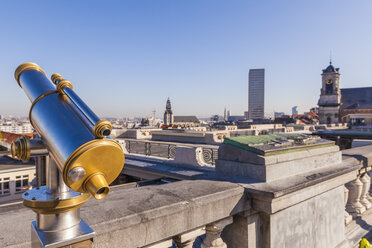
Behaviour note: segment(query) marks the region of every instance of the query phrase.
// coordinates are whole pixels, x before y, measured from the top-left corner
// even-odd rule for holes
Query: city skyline
[[[248,73],[251,68],[266,68],[265,113],[281,112],[290,113],[292,107],[296,105],[300,114],[316,106],[320,93],[321,83],[321,71],[329,62],[329,54],[332,49],[333,64],[341,69],[340,85],[344,88],[370,86],[372,82],[372,76],[368,70],[372,65],[369,59],[372,55],[369,45],[372,41],[372,37],[368,30],[372,29],[372,18],[369,13],[372,8],[372,3],[363,0],[357,4],[346,1],[316,1],[299,3],[291,1],[278,3],[272,1],[263,3],[234,1],[227,3],[222,1],[152,2],[116,2],[104,3],[92,1],[88,7],[82,3],[67,1],[62,4],[38,1],[2,2],[0,10],[0,25],[4,39],[0,40],[2,55],[0,62],[0,80],[3,87],[0,103],[0,115],[27,116],[30,104],[13,78],[14,70],[20,63],[32,61],[45,68],[46,74],[60,73],[72,82],[76,91],[98,115],[115,117],[150,116],[154,108],[160,115],[164,110],[164,101],[170,97],[175,114],[208,117],[213,114],[222,114],[225,107],[234,115],[242,115],[247,109]],[[58,9],[64,18],[58,17],[52,9]]]

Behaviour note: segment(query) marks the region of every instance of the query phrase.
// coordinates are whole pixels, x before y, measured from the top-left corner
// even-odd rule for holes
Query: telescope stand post
[[[36,175],[36,185],[39,187],[43,185],[45,185],[46,176],[45,173],[46,168],[46,164],[48,164],[48,160],[49,156],[37,156],[39,157],[35,157]]]
[[[49,156],[48,162],[45,169],[46,173],[46,186],[41,186],[25,192],[23,195],[24,201],[24,205],[30,208],[37,213],[36,220],[31,223],[31,234],[32,248],[49,248],[70,247],[81,247],[83,241],[92,241],[95,234],[93,230],[80,218],[80,206],[89,199],[89,195],[85,194],[81,194],[72,190],[64,184],[61,174],[53,158]],[[93,247],[93,242],[85,242],[84,247]],[[79,246],[76,244],[80,242]]]

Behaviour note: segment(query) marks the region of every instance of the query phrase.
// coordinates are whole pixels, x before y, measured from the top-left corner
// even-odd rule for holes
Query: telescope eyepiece
[[[112,128],[112,124],[109,121],[105,120],[100,120],[94,125],[93,130],[94,135],[98,138],[101,138],[109,136],[111,133]]]
[[[101,133],[102,133],[102,136],[109,136],[111,132],[112,131],[108,128],[104,128],[106,129],[103,129]]]
[[[110,190],[109,186],[103,174],[101,173],[97,173],[87,178],[85,185],[86,189],[95,199],[99,200],[105,198],[108,194]]]
[[[104,188],[101,188],[95,193],[99,194],[103,194],[106,190],[108,188],[102,187]]]

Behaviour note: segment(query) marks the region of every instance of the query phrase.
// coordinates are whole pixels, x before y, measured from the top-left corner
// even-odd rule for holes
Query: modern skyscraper
[[[292,115],[297,115],[298,114],[297,107],[299,106],[295,106],[293,107],[292,108]]]
[[[265,69],[251,69],[249,72],[249,84],[248,105],[249,119],[264,119],[264,79]]]

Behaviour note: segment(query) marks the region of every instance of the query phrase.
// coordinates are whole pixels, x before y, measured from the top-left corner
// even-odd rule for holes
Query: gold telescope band
[[[107,136],[109,135],[105,135],[104,132],[105,130],[109,130],[111,134],[112,129],[112,125],[109,121],[105,120],[100,120],[94,125],[93,130],[94,135],[98,138],[104,138],[102,137]]]
[[[72,83],[70,81],[63,79],[59,81],[57,85],[57,90],[60,94],[64,94],[63,89],[67,87],[67,88],[71,88],[72,90],[73,86]]]
[[[12,142],[11,146],[11,150],[12,156],[24,162],[28,162],[30,158],[31,150],[30,140],[29,136],[25,135],[24,135],[18,139],[17,140]]]
[[[60,74],[56,73],[54,73],[51,77],[52,82],[55,84],[57,84],[58,80],[62,80],[63,78]]]
[[[46,201],[28,200],[24,198],[23,199],[23,204],[27,207],[31,208],[34,212],[41,214],[56,214],[71,211],[78,208],[85,202],[90,199],[90,195],[88,194],[83,194],[77,197],[66,199],[62,199]]]
[[[40,66],[34,63],[28,62],[26,63],[24,63],[17,67],[17,68],[14,75],[15,75],[15,78],[21,88],[21,85],[19,81],[19,79],[22,73],[27,70],[36,70],[41,72],[45,75],[46,75],[44,71],[42,70]]]
[[[29,120],[32,126],[34,126],[32,121],[31,116],[32,110],[35,104],[39,101],[46,96],[53,94],[58,93],[58,91],[49,91],[45,93],[36,98],[32,103],[29,113]]]

